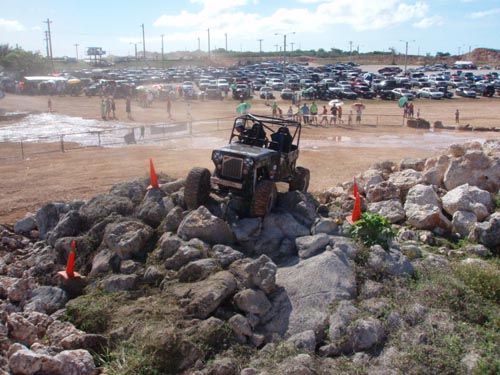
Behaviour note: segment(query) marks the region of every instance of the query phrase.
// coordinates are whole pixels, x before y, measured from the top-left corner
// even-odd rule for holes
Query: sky
[[[50,22],[53,56],[86,57],[87,47],[101,47],[109,54],[120,56],[134,55],[136,48],[142,52],[143,28],[147,52],[161,52],[162,38],[165,53],[175,51],[208,51],[209,40],[211,50],[224,48],[235,51],[282,51],[286,39],[286,50],[337,49],[363,52],[395,50],[404,54],[407,46],[410,55],[444,52],[454,55],[463,54],[480,47],[500,49],[498,34],[500,23],[500,0],[258,0],[149,0],[137,1],[115,0],[88,0],[82,1],[60,0],[0,0],[0,43],[46,54],[47,19]]]

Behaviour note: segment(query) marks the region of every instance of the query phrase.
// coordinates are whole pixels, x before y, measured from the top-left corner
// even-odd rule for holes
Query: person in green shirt
[[[317,125],[318,124],[317,119],[318,112],[318,108],[314,100],[310,107],[311,118],[311,122]]]
[[[276,102],[273,102],[272,107],[271,105],[272,111],[272,117],[277,117],[277,112],[278,106]]]

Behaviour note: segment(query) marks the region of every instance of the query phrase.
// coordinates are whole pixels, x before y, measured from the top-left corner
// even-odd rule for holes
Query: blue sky
[[[471,49],[482,47],[500,49],[498,34],[500,23],[500,0],[286,0],[206,0],[164,1],[87,0],[83,1],[57,0],[0,0],[0,44],[18,45],[26,50],[39,51],[45,55],[45,40],[46,20],[51,19],[53,55],[76,57],[76,48],[81,59],[84,55],[87,47],[97,46],[114,55],[134,55],[135,43],[142,42],[142,23],[144,27],[147,51],[161,52],[161,35],[164,34],[164,51],[195,51],[200,44],[201,50],[208,51],[208,29],[210,29],[210,49],[225,48],[227,34],[228,50],[259,51],[259,39],[263,39],[262,51],[275,51],[284,45],[283,34],[287,34],[287,50],[298,49],[338,48],[346,51],[359,49],[361,53],[375,50],[387,52],[391,46],[403,54],[408,41],[408,54],[446,52],[453,54],[466,53]],[[142,45],[138,43],[137,48],[142,51]]]

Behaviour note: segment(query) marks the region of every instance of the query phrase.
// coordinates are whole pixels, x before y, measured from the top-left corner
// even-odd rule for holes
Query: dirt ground
[[[113,184],[133,178],[149,176],[149,158],[153,159],[156,172],[163,172],[175,178],[184,177],[193,166],[212,167],[210,147],[197,147],[195,143],[185,141],[178,147],[170,148],[163,145],[139,144],[116,148],[86,148],[62,152],[31,154],[23,160],[16,158],[0,160],[0,223],[12,224],[29,213],[35,213],[44,203],[89,198],[99,193],[107,192]],[[455,131],[451,130],[431,132],[403,127],[402,111],[394,101],[366,100],[362,126],[315,127],[309,126],[303,128],[299,164],[311,170],[310,191],[318,192],[349,180],[375,162],[385,160],[399,161],[407,157],[430,157],[454,143],[498,137],[499,133]],[[499,97],[472,100],[460,98],[437,101],[418,99],[415,103],[415,108],[420,108],[421,116],[432,122],[439,120],[446,124],[454,124],[455,109],[460,108],[462,125],[469,123],[475,126],[500,126],[498,111]],[[53,110],[58,113],[90,119],[99,119],[99,97],[53,97],[52,103]],[[142,108],[134,102],[132,108],[133,120],[126,120],[124,100],[117,100],[117,118],[134,128],[139,124],[155,124],[167,122],[166,105],[162,102],[155,102],[151,108]],[[238,102],[229,99],[222,101],[191,102],[191,112],[194,120],[234,117]],[[43,96],[25,96],[7,95],[0,103],[0,113],[14,111],[47,112],[47,98]],[[185,121],[187,103],[178,99],[172,106],[173,120]],[[251,99],[252,113],[270,115],[271,110],[261,99]],[[0,142],[2,154],[19,154],[19,144]],[[37,143],[24,146],[32,151],[41,151],[55,147],[49,144]],[[221,131],[206,135],[221,138],[221,146],[227,139],[227,133]],[[277,100],[284,113],[290,104]],[[0,127],[12,124],[0,121]],[[345,108],[349,109],[350,103],[346,103]]]

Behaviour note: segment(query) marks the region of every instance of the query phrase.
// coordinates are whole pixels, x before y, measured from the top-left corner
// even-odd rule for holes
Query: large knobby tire
[[[309,186],[310,178],[310,173],[309,169],[302,167],[296,167],[293,177],[289,184],[289,191],[296,191],[307,192]]]
[[[207,168],[193,167],[189,173],[186,179],[184,194],[184,199],[188,210],[193,210],[206,203],[208,199],[210,192],[211,187],[210,182],[211,173]]]
[[[276,202],[277,198],[277,190],[276,185],[273,181],[265,180],[258,183],[255,189],[250,206],[250,216],[255,217],[263,217],[270,213],[274,206]]]

